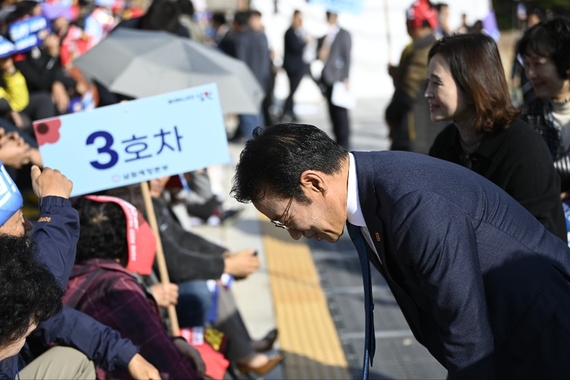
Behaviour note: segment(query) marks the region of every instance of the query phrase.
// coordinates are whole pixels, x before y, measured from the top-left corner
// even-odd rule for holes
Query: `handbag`
[[[223,332],[212,328],[196,327],[184,328],[180,329],[181,336],[186,339],[189,344],[198,350],[206,366],[205,375],[210,378],[215,379],[223,379],[225,374],[229,367],[230,362],[225,356],[228,346],[228,339]]]

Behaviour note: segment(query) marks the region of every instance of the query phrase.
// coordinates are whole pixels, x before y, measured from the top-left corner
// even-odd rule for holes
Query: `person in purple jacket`
[[[40,215],[29,239],[25,233],[32,230],[32,224],[23,216],[21,195],[2,165],[0,166],[0,298],[0,379],[29,378],[96,378],[92,360],[105,368],[126,367],[134,378],[159,379],[158,371],[138,353],[138,348],[114,330],[73,309],[62,307],[61,297],[75,259],[75,251],[79,233],[78,217],[69,200],[72,183],[58,171],[46,168],[42,171],[34,165],[31,172],[33,188],[39,199]],[[61,345],[50,349],[35,359],[25,343],[25,338],[33,332],[43,338],[46,343],[57,343]]]

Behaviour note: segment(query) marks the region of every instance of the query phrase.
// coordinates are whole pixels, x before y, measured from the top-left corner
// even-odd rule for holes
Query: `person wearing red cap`
[[[129,270],[134,270],[142,274],[150,273],[153,261],[156,244],[149,228],[134,206],[118,198],[106,196],[85,196],[76,200],[73,205],[79,215],[80,233],[77,245],[77,254],[63,300],[64,305],[74,308],[85,313],[101,323],[114,329],[140,347],[140,354],[159,370],[162,379],[196,379],[201,378],[197,371],[199,366],[197,353],[182,339],[171,339],[162,323],[158,306],[154,298],[146,292]],[[130,378],[124,367],[111,369],[97,366],[97,379]]]
[[[414,131],[410,131],[408,113],[413,110],[414,103],[419,93],[424,89],[427,67],[427,56],[429,50],[436,40],[434,32],[438,24],[436,10],[428,0],[417,0],[406,12],[407,19],[406,24],[408,33],[413,40],[405,48],[401,55],[399,66],[388,65],[388,73],[392,77],[395,89],[392,99],[385,111],[385,119],[390,131],[390,136],[392,140],[391,150],[412,150],[411,142]]]

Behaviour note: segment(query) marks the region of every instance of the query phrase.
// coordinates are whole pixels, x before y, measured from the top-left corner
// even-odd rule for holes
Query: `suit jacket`
[[[327,60],[324,64],[321,80],[326,85],[331,86],[338,81],[343,81],[349,77],[351,54],[351,36],[347,30],[340,28],[330,48],[330,51]],[[325,35],[318,40],[317,47],[319,51],[326,37]]]
[[[156,217],[157,223],[160,227],[160,235],[162,243],[170,281],[176,283],[199,279],[216,279],[220,278],[224,271],[224,259],[222,255],[227,249],[207,240],[200,236],[185,230],[175,219],[171,212],[165,199],[152,197],[153,206],[156,211]],[[159,273],[156,261],[155,259],[155,272]]]
[[[247,29],[234,35],[234,41],[236,52],[236,58],[246,63],[264,90],[267,91],[271,74],[271,65],[270,52],[267,38],[264,32],[258,31],[254,31],[250,29]]]
[[[284,48],[283,67],[286,72],[299,72],[305,70],[306,64],[303,60],[303,53],[307,43],[304,39],[298,37],[293,27],[289,27],[284,36]]]
[[[382,264],[369,248],[369,259],[386,279],[415,336],[449,372],[449,378],[534,377],[569,377],[570,373],[567,361],[570,356],[570,284],[570,250],[564,242],[549,232],[523,207],[493,183],[461,166],[415,153],[403,152],[355,152],[359,196],[364,217]]]

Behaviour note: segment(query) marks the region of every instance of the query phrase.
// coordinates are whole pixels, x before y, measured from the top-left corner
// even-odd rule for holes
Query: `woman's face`
[[[435,122],[447,120],[461,121],[467,118],[469,113],[469,101],[465,92],[457,86],[447,62],[440,54],[435,54],[429,62],[428,69],[428,86],[424,94],[428,102],[429,106],[431,120]]]
[[[555,63],[550,57],[544,57],[531,53],[524,56],[524,64],[526,76],[531,83],[537,97],[549,100],[555,98],[563,99],[570,97],[570,80],[566,79],[562,79],[558,73]]]

